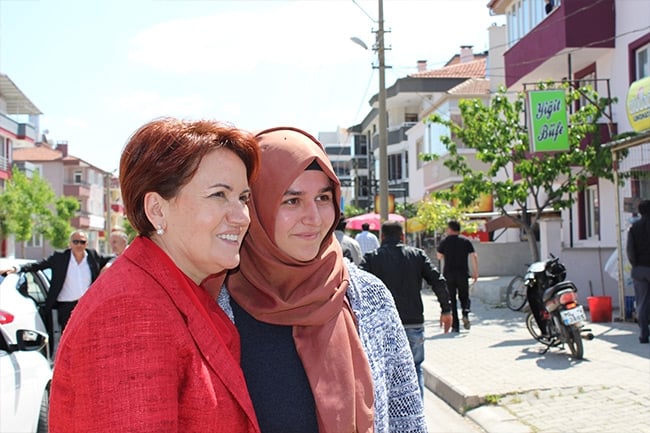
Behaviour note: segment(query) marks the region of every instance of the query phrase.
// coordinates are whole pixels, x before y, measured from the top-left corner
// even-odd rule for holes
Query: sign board
[[[565,92],[562,90],[541,90],[528,92],[529,111],[530,121],[530,140],[533,152],[558,151],[569,151],[568,126],[567,113],[565,97]]]
[[[394,194],[388,194],[387,198],[388,200],[388,213],[394,213],[395,211],[395,198]],[[380,210],[380,195],[375,195],[374,206],[374,207],[376,213],[381,213]]]
[[[627,96],[626,109],[630,124],[633,130],[638,132],[648,130],[650,129],[650,76],[648,76],[632,83],[629,88]]]

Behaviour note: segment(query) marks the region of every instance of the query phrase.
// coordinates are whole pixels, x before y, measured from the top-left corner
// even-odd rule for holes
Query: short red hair
[[[146,216],[144,208],[144,198],[147,192],[155,192],[167,200],[176,196],[180,188],[191,180],[204,156],[216,149],[226,149],[235,153],[245,165],[249,183],[257,176],[260,158],[257,140],[252,134],[225,123],[207,120],[185,121],[173,118],[162,118],[151,121],[139,128],[131,137],[123,150],[120,161],[119,177],[122,196],[128,220],[140,235],[149,236],[155,229]]]

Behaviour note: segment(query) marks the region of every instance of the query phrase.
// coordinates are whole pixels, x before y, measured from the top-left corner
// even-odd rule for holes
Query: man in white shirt
[[[380,243],[376,235],[369,231],[369,223],[362,223],[362,231],[356,235],[355,239],[359,244],[363,255],[380,247]]]
[[[76,304],[99,274],[100,270],[114,256],[108,255],[101,255],[93,249],[87,249],[88,238],[84,231],[78,230],[70,234],[69,248],[61,252],[55,252],[50,256],[38,262],[23,265],[20,270],[25,271],[33,271],[47,269],[52,269],[52,274],[50,288],[47,296],[44,317],[50,338],[50,348],[53,349],[54,338],[53,333],[51,310],[56,308],[58,312],[58,320],[62,333]],[[18,272],[20,269],[13,269],[8,272]]]

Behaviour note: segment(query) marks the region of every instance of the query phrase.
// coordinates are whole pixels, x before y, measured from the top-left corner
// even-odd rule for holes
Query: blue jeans
[[[416,327],[405,328],[406,334],[413,357],[421,395],[423,399],[424,380],[421,365],[424,360],[424,326]]]

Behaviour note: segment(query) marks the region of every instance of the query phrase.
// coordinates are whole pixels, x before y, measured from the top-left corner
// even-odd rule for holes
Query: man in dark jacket
[[[439,301],[441,310],[440,322],[443,327],[445,333],[449,332],[452,320],[450,299],[444,279],[423,250],[405,245],[402,240],[404,235],[401,223],[394,221],[387,221],[382,224],[381,231],[382,243],[379,248],[364,255],[360,268],[372,273],[382,280],[393,296],[400,318],[405,329],[413,356],[421,392],[423,395],[423,376],[421,366],[424,359],[424,322],[423,305],[421,293],[423,279],[431,286]]]
[[[44,316],[45,324],[48,330],[50,342],[50,349],[53,349],[54,338],[51,313],[53,309],[57,309],[60,328],[62,333],[71,314],[78,301],[98,276],[100,271],[113,256],[100,255],[96,250],[86,248],[87,236],[85,232],[77,230],[70,235],[69,248],[61,252],[55,252],[50,256],[38,262],[23,265],[20,270],[27,272],[48,269],[52,270],[51,282],[46,301]],[[18,272],[20,269],[11,269],[10,272]]]
[[[639,341],[643,344],[648,344],[650,335],[649,330],[650,302],[650,200],[644,200],[639,204],[638,209],[641,218],[634,223],[629,229],[626,248],[628,259],[632,267],[631,272],[631,276],[633,280],[637,310],[637,318],[640,329]]]

